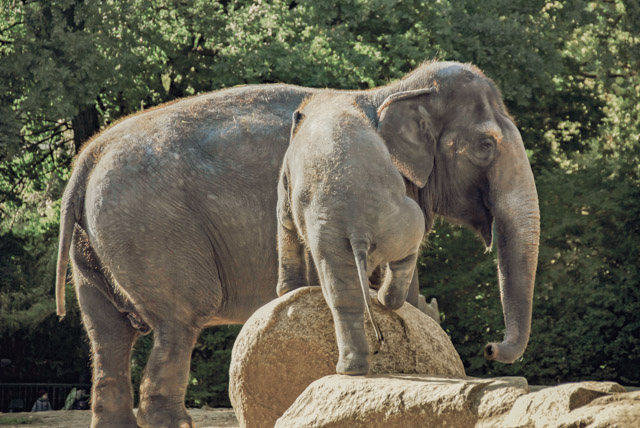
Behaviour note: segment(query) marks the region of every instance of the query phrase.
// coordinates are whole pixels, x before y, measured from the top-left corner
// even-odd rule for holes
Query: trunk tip
[[[486,359],[491,361],[496,359],[497,355],[497,344],[495,343],[488,343],[484,348],[484,353],[485,359]]]
[[[492,361],[497,361],[503,363],[510,364],[514,362],[524,353],[524,349],[521,350],[512,344],[502,343],[492,343],[487,344],[484,348],[484,355],[487,360]]]

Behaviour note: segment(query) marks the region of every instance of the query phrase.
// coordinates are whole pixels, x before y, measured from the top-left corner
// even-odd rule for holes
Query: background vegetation
[[[473,62],[496,81],[512,114],[517,118],[534,170],[541,202],[542,233],[531,342],[525,356],[511,367],[487,362],[481,357],[484,343],[501,338],[503,327],[494,259],[470,232],[438,222],[420,261],[423,294],[437,297],[444,315],[443,327],[451,336],[470,376],[523,375],[532,383],[552,383],[582,379],[609,379],[636,386],[640,385],[640,88],[639,3],[634,0],[567,1],[525,0],[402,0],[287,1],[131,0],[0,0],[0,357],[13,360],[0,373],[2,381],[78,381],[88,370],[88,350],[76,303],[62,325],[54,317],[53,291],[60,196],[70,172],[71,159],[87,138],[123,116],[172,99],[240,84],[282,82],[318,87],[370,88],[400,77],[427,58]],[[212,328],[204,332],[194,352],[188,404],[226,404],[226,381],[231,346],[239,327]],[[135,347],[134,378],[139,379],[149,347],[149,335]]]

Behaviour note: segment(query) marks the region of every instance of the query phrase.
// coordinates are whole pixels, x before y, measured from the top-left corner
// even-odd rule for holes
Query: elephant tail
[[[351,237],[350,242],[354,256],[358,272],[361,287],[365,304],[370,320],[375,332],[378,342],[381,343],[384,339],[378,325],[375,321],[372,312],[369,291],[369,283],[367,273],[367,258],[370,245],[369,240]]]
[[[62,320],[66,314],[65,304],[65,288],[70,249],[75,225],[81,219],[84,202],[84,197],[86,189],[86,184],[90,173],[93,168],[92,156],[87,153],[90,150],[86,150],[77,158],[75,167],[69,182],[66,187],[62,198],[60,218],[60,230],[55,289],[56,299],[56,308],[57,314]]]

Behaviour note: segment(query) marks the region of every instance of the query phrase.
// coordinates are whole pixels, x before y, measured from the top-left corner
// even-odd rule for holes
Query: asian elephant
[[[93,353],[92,426],[192,426],[184,405],[192,349],[203,327],[244,322],[257,308],[276,297],[277,269],[277,185],[282,158],[288,146],[292,113],[306,96],[323,92],[339,93],[351,98],[385,140],[392,161],[404,177],[408,196],[421,206],[427,232],[436,214],[471,226],[490,245],[494,220],[499,254],[499,279],[506,329],[504,341],[486,346],[486,358],[510,363],[522,354],[528,342],[539,235],[539,213],[535,183],[520,135],[494,84],[475,67],[452,62],[433,62],[424,64],[399,81],[368,91],[330,91],[279,84],[243,86],[192,97],[137,114],[114,125],[89,142],[75,160],[74,169],[63,196],[56,287],[59,316],[64,315],[64,286],[68,260],[72,261],[74,284]],[[151,328],[155,340],[141,384],[139,410],[134,417],[130,369],[131,349],[137,337]],[[415,305],[419,301],[415,274],[407,300]],[[423,94],[421,89],[437,89]]]
[[[392,163],[388,149],[373,125],[349,95],[329,93],[316,95],[308,99],[294,112],[290,144],[285,154],[278,184],[277,218],[279,223],[278,234],[279,275],[277,289],[278,295],[307,284],[314,275],[306,266],[315,267],[323,294],[331,310],[334,321],[339,353],[336,371],[341,374],[359,375],[368,373],[370,354],[364,331],[364,308],[366,308],[379,341],[382,335],[372,315],[370,307],[369,278],[374,268],[384,263],[386,267],[384,281],[378,292],[378,300],[391,309],[398,309],[405,302],[415,271],[419,250],[425,231],[424,218],[417,203],[407,196],[403,179]]]

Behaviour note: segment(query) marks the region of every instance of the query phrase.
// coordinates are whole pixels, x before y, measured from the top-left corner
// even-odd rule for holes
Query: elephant
[[[316,95],[306,99],[294,113],[289,147],[285,153],[277,191],[278,247],[279,265],[277,289],[278,295],[309,284],[309,279],[317,275],[324,296],[332,312],[339,352],[336,373],[351,375],[368,374],[370,353],[364,330],[364,308],[366,308],[378,340],[383,339],[370,309],[369,279],[375,267],[386,264],[384,280],[378,292],[378,300],[389,309],[398,309],[404,304],[414,275],[420,247],[425,233],[424,217],[417,203],[407,196],[403,178],[393,164],[388,150],[383,140],[361,109],[353,103],[352,97],[333,93]],[[310,274],[309,267],[317,271]]]
[[[486,345],[484,355],[491,360],[511,363],[524,352],[529,338],[539,235],[539,209],[534,179],[520,134],[494,83],[475,67],[455,62],[427,62],[394,83],[363,91],[340,91],[279,84],[239,86],[181,100],[125,118],[93,138],[76,157],[72,173],[62,198],[56,286],[57,314],[63,317],[67,264],[71,260],[75,290],[92,351],[92,427],[193,426],[184,406],[192,349],[201,330],[210,326],[245,322],[256,309],[277,297],[277,181],[290,135],[291,115],[305,97],[324,92],[339,93],[352,99],[385,140],[392,162],[404,178],[407,195],[416,201],[423,212],[426,232],[437,215],[474,228],[489,247],[493,241],[493,222],[497,233],[498,276],[506,328],[503,341]],[[130,368],[132,347],[138,337],[151,329],[154,341],[141,383],[139,409],[134,416]],[[419,303],[417,274],[413,278],[406,301],[414,305]],[[420,93],[426,88],[437,88],[431,93]]]

